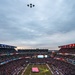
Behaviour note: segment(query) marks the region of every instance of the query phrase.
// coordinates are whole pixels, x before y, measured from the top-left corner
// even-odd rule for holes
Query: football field
[[[27,66],[24,71],[22,75],[52,75],[51,71],[49,69],[46,64],[31,64]],[[34,67],[38,67],[39,71],[38,73],[34,72],[32,72],[32,68]]]

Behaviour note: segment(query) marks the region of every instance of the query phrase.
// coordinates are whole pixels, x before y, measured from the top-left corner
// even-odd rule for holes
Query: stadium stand
[[[60,73],[61,71],[62,75],[75,75],[75,66],[69,63],[62,61],[54,59],[51,58],[50,61],[51,64],[50,65],[49,63],[50,67],[51,65],[54,70],[59,72]]]
[[[75,54],[75,48],[63,48],[59,50],[59,53],[66,53]]]
[[[3,44],[0,44],[0,75],[21,75],[21,74],[26,66],[28,65],[26,64],[48,64],[52,71],[53,71],[53,75],[75,75],[75,52],[74,54],[75,50],[75,46],[74,48],[75,45],[73,44],[61,46],[59,46],[60,50],[56,52],[52,51],[54,52],[47,50],[49,49],[20,49],[17,51],[14,49],[17,47]],[[41,58],[38,57],[40,56]]]

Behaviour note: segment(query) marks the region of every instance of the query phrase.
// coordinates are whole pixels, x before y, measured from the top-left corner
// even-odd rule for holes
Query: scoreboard
[[[47,58],[49,56],[45,55],[38,55],[37,58]]]

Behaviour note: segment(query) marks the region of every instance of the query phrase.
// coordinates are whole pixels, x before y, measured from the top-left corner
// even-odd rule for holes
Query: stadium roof
[[[0,48],[18,48],[15,46],[8,45],[2,44],[0,44]]]
[[[74,44],[70,44],[66,45],[58,46],[60,48],[75,48],[75,42]]]

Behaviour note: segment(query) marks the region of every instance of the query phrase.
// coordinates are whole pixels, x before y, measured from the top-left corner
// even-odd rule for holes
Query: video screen
[[[36,57],[40,58],[44,58],[44,56],[43,55],[39,55]]]

